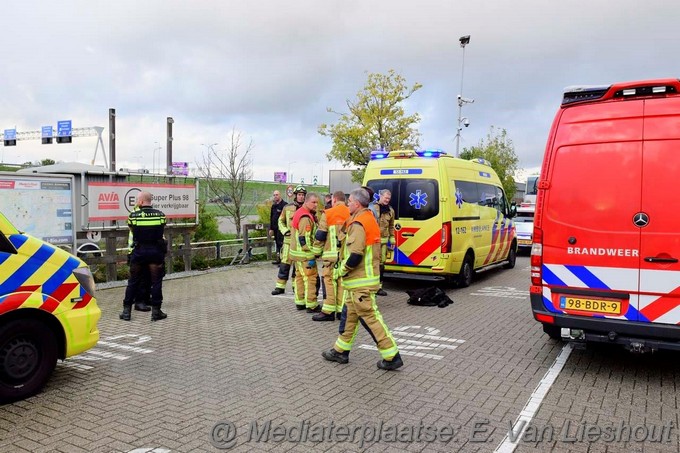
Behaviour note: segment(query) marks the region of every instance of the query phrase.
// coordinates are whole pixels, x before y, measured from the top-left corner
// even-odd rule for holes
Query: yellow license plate
[[[611,314],[620,315],[622,302],[619,300],[609,300],[567,296],[560,296],[560,308],[568,310],[575,310],[606,314]]]
[[[519,239],[518,242],[519,245],[532,245],[532,241],[531,240]]]

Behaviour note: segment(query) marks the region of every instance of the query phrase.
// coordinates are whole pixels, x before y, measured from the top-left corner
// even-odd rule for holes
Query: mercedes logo
[[[640,213],[635,214],[633,218],[633,222],[637,227],[641,228],[647,226],[649,222],[649,218],[648,215],[642,212],[638,212]]]

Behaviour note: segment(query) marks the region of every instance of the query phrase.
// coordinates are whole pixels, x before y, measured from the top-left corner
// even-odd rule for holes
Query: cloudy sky
[[[296,182],[316,175],[327,184],[328,170],[342,166],[325,158],[332,142],[317,133],[318,124],[337,120],[325,107],[345,112],[345,100],[355,98],[366,82],[367,72],[384,73],[393,68],[411,85],[416,82],[424,85],[406,104],[407,113],[420,113],[421,145],[454,152],[463,56],[458,37],[471,35],[464,57],[463,96],[476,101],[462,108],[471,125],[462,131],[461,148],[477,144],[492,127],[507,129],[523,168],[532,169],[540,165],[549,128],[565,86],[603,84],[631,80],[680,76],[678,52],[680,4],[677,0],[558,1],[532,0],[416,0],[320,0],[128,1],[23,1],[5,5],[0,36],[4,46],[0,77],[0,130],[32,131],[70,118],[74,127],[105,126],[104,141],[108,153],[108,108],[117,109],[117,167],[165,167],[166,117],[174,117],[173,160],[195,164],[208,149],[201,144],[218,143],[217,149],[225,148],[232,127],[253,141],[254,179],[272,180],[274,171],[291,171]],[[2,161],[16,163],[47,158],[88,163],[93,158],[97,138],[75,138],[73,144],[41,145],[39,141],[19,141],[16,147],[0,147]],[[105,164],[100,151],[96,163]]]

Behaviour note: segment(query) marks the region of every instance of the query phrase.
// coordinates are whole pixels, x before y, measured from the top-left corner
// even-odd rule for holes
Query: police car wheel
[[[504,266],[505,269],[512,269],[515,267],[516,259],[516,245],[513,241],[513,243],[509,251],[507,259],[507,263]]]
[[[19,319],[8,322],[0,328],[0,403],[19,400],[35,394],[40,391],[47,381],[55,367],[57,358],[57,342],[55,336],[50,328],[40,321],[32,319]]]
[[[458,286],[462,288],[468,287],[472,282],[474,271],[473,267],[474,265],[472,254],[469,251],[466,255],[462,264],[458,278]]]

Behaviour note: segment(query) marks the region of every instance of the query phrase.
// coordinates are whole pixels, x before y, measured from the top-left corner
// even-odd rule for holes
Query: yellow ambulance
[[[515,227],[512,218],[517,211],[506,197],[499,178],[488,162],[482,159],[463,160],[451,156],[440,150],[403,150],[399,151],[373,151],[365,172],[364,184],[375,191],[374,200],[377,201],[381,190],[388,189],[391,193],[391,205],[395,211],[395,247],[391,261],[386,262],[385,271],[390,272],[441,276],[458,283],[462,287],[470,286],[474,273],[500,266],[513,269],[516,260],[517,242]]]
[[[55,367],[57,359],[62,359],[78,354],[95,346],[99,338],[97,324],[101,313],[94,296],[95,284],[91,272],[84,262],[66,251],[19,231],[0,212],[0,404],[25,398],[39,392],[47,381]]]

